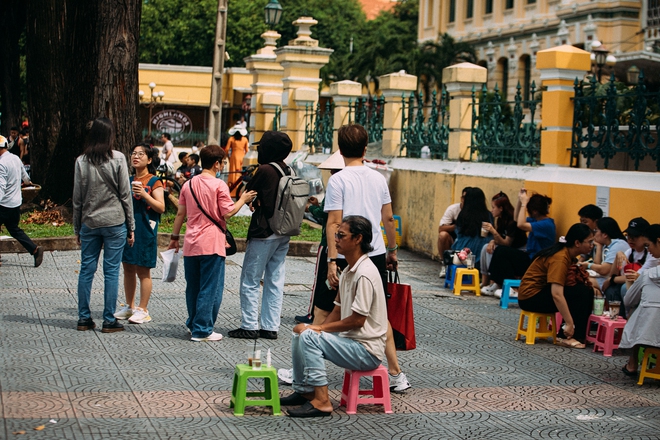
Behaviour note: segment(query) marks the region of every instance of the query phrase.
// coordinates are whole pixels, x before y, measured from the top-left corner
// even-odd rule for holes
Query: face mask
[[[217,173],[216,171],[216,178],[221,178],[222,176],[222,172],[218,171]]]

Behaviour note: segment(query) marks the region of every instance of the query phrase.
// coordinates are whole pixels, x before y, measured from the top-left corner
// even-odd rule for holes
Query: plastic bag
[[[160,253],[163,260],[163,269],[162,282],[173,282],[175,281],[178,268],[178,264],[181,253],[175,251],[175,249],[170,249]]]

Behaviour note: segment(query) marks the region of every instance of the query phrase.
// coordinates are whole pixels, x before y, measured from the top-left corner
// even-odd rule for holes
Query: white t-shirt
[[[360,215],[371,221],[373,235],[371,244],[374,249],[369,256],[386,254],[386,250],[380,227],[382,216],[381,212],[383,205],[391,203],[391,198],[385,178],[378,172],[363,165],[361,166],[349,166],[330,177],[326,191],[324,208],[325,212],[341,210],[343,217],[350,215]]]
[[[160,157],[163,160],[173,165],[175,162],[176,158],[173,149],[173,143],[169,140],[164,143],[164,144],[161,150]],[[168,151],[172,151],[169,157],[169,159],[167,159],[167,153]]]
[[[4,148],[4,153],[0,155],[0,206],[7,208],[15,208],[20,206],[22,202],[21,184],[21,180],[25,183],[29,183],[30,179],[20,158]]]
[[[440,221],[439,226],[445,226],[454,225],[461,210],[460,203],[456,203],[449,206],[446,210]]]

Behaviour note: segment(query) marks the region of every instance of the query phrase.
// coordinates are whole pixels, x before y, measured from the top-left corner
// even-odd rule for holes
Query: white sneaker
[[[439,274],[439,278],[445,278],[446,276],[446,267],[442,265]]]
[[[150,322],[152,319],[149,314],[148,311],[138,307],[136,307],[136,308],[133,312],[132,316],[128,319],[129,323],[138,324],[147,323],[145,322]]]
[[[120,309],[114,315],[115,319],[125,320],[129,318],[133,315],[133,311],[128,305],[124,304],[120,304]]]
[[[489,285],[482,288],[481,290],[481,294],[485,296],[494,296],[495,291],[497,290],[499,286],[495,283]]]
[[[292,385],[293,380],[293,376],[292,369],[278,369],[278,370],[277,374],[280,381],[284,384],[288,385]]]
[[[398,375],[394,376],[388,373],[390,385],[390,392],[400,393],[412,387],[411,386],[403,372],[400,372]]]
[[[191,341],[199,342],[208,341],[218,341],[222,340],[223,336],[223,335],[219,333],[214,332],[209,335],[209,336],[202,338],[191,337]]]
[[[509,298],[517,299],[518,297],[518,291],[511,288],[509,294]]]
[[[494,296],[497,298],[501,298],[502,294],[502,290],[503,289],[499,288],[494,291]]]

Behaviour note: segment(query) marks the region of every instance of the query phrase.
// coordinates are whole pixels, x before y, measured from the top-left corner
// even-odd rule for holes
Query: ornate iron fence
[[[311,153],[328,153],[332,151],[334,116],[334,103],[327,101],[324,107],[318,102],[315,111],[313,105],[306,105],[305,112],[305,142],[309,147]]]
[[[634,163],[635,170],[639,169],[640,162],[649,156],[656,162],[656,170],[660,172],[660,151],[658,144],[660,133],[657,123],[660,118],[659,110],[660,92],[648,92],[644,80],[644,74],[640,72],[638,83],[634,88],[621,90],[621,84],[616,82],[613,75],[604,87],[592,76],[589,81],[575,80],[574,117],[571,150],[571,166],[578,167],[581,157],[585,158],[587,169],[591,166],[592,159],[599,155],[603,160],[603,164],[606,170],[617,153],[625,153]]]
[[[423,94],[421,92],[416,95],[412,92],[408,98],[402,96],[401,148],[402,156],[405,147],[405,156],[413,158],[427,157],[435,159],[446,159],[448,154],[449,134],[449,96],[444,85],[438,100],[437,91],[432,92],[431,106],[424,106]],[[422,151],[426,146],[429,151]]]
[[[277,106],[275,110],[274,118],[272,124],[272,131],[279,131],[280,125],[280,119],[282,108],[281,106]]]
[[[491,95],[484,84],[478,99],[476,89],[472,89],[472,130],[470,152],[472,158],[476,153],[478,162],[524,165],[538,165],[540,160],[540,130],[538,124],[535,120],[536,109],[541,99],[536,99],[536,86],[533,81],[530,88],[530,100],[522,100],[520,82],[516,88],[516,93],[514,101],[502,101],[497,84]],[[524,108],[528,109],[529,114],[525,115]],[[510,104],[514,104],[511,112]]]
[[[369,143],[382,141],[383,133],[384,129],[383,124],[383,120],[385,100],[384,96],[373,98],[370,96],[355,99],[355,101],[349,100],[349,113],[348,115],[349,123],[356,123],[362,125],[367,130],[369,137]]]

